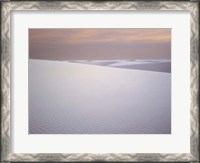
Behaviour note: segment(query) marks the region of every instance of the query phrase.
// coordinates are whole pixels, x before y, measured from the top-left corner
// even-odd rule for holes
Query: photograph
[[[171,28],[67,28],[63,29],[51,28],[31,28],[29,31],[29,50],[28,73],[28,82],[29,130],[29,134],[171,134]]]
[[[8,162],[124,162],[199,162],[199,107],[198,103],[199,87],[199,30],[199,3],[195,0],[188,2],[181,0],[180,2],[166,1],[149,2],[123,1],[118,2],[110,1],[101,2],[81,1],[62,1],[58,2],[40,1],[10,1],[2,0],[1,4],[2,26],[2,55],[1,63],[2,87],[1,126],[1,162]]]

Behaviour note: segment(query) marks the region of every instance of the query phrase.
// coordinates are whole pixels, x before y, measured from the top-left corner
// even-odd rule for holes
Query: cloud
[[[108,29],[110,28],[104,29],[90,29],[86,28],[88,29],[30,29],[29,31],[29,35],[31,43],[46,44],[79,44],[104,43],[104,42],[121,44],[125,43],[134,42],[170,42],[171,38],[171,30],[169,29],[129,29],[131,28],[125,29]]]

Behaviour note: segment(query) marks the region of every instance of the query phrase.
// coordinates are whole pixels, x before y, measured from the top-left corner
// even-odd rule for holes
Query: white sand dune
[[[111,67],[115,67],[129,69],[135,69],[142,70],[153,71],[164,72],[171,73],[171,62],[150,62],[148,63],[133,64],[129,63],[131,64],[113,64],[109,66]]]
[[[135,69],[151,71],[165,72],[170,73],[171,71],[171,62],[170,60],[162,59],[160,60],[71,60],[67,62],[72,63],[77,63],[93,65],[104,66],[120,68],[129,69]]]
[[[29,62],[29,134],[171,134],[171,77],[170,73],[166,73],[128,69],[123,69],[108,67],[66,62],[34,60],[30,59]]]

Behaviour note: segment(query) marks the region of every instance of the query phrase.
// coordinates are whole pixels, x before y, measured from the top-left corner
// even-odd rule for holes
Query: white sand
[[[83,64],[54,61],[29,60],[29,133],[32,134],[171,134],[171,74],[158,72],[116,68]]]

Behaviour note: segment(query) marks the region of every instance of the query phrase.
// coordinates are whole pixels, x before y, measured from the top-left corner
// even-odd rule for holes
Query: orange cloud
[[[90,28],[84,29],[85,28],[79,29],[81,28],[73,29],[69,29],[65,28],[67,29],[30,29],[29,32],[30,41],[33,43],[40,44],[78,44],[99,43],[118,43],[120,44],[132,42],[143,42],[147,43],[147,42],[151,43],[158,42],[170,42],[171,38],[171,29],[136,29],[132,28],[114,29],[107,28],[107,29],[102,28],[94,29],[96,28],[88,29]]]

